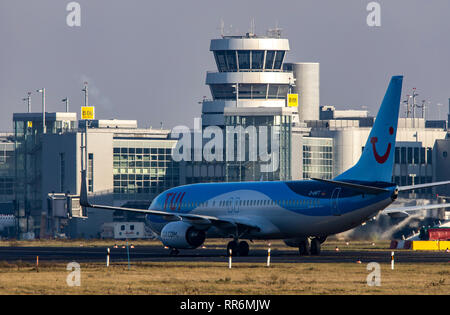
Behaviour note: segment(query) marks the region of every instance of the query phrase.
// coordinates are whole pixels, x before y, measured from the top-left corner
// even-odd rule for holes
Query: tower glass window
[[[267,84],[253,84],[252,87],[252,99],[266,99],[267,89]]]
[[[277,51],[276,54],[275,60],[274,69],[281,69],[283,60],[284,59],[285,51]]]
[[[250,68],[250,51],[238,51],[239,69],[240,70],[249,70]]]
[[[289,85],[285,84],[248,84],[240,83],[238,86],[238,99],[286,99],[287,94]],[[210,84],[210,87],[213,98],[219,100],[236,100],[236,84]]]
[[[228,68],[227,65],[225,51],[215,51],[216,62],[218,67],[218,70],[221,72],[227,71]]]
[[[268,98],[271,99],[285,99],[287,95],[288,87],[288,85],[284,84],[270,84],[269,87],[268,94]]]
[[[259,69],[259,70],[263,68],[264,55],[264,51],[252,51],[252,69]]]
[[[237,71],[236,53],[236,51],[226,51],[226,59],[228,67],[228,71]]]
[[[266,57],[265,68],[267,70],[272,70],[273,68],[274,61],[275,57],[275,51],[267,51]]]
[[[218,99],[231,100],[236,98],[235,89],[232,84],[211,84],[210,86],[212,95],[214,99]]]

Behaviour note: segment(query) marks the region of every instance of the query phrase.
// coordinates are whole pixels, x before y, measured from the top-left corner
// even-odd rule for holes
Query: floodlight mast
[[[69,112],[69,100],[67,96],[66,98],[62,99],[62,102],[65,102],[65,106],[66,112]]]
[[[31,92],[28,92],[27,95],[27,97],[22,99],[23,101],[27,101],[27,112],[30,113],[31,111]]]
[[[88,121],[89,120],[85,119],[85,140],[84,144],[85,156],[84,169],[86,172],[87,175],[88,161],[87,140],[88,136],[87,137],[88,129]],[[84,82],[84,87],[82,90],[84,93],[84,99],[85,97],[84,106],[87,107],[88,105],[88,82]]]
[[[38,90],[37,91],[37,92],[42,93],[42,116],[43,130],[43,134],[47,133],[46,132],[45,114],[45,88],[43,88]]]

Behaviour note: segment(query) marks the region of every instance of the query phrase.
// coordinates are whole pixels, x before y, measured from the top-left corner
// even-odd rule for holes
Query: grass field
[[[72,270],[66,270],[67,263],[42,262],[37,269],[34,263],[0,261],[0,294],[216,294],[388,294],[450,294],[450,264],[437,264],[433,263],[421,264],[406,263],[396,264],[395,270],[391,270],[389,262],[381,263],[380,286],[368,286],[366,279],[371,272],[365,263],[322,263],[318,264],[302,263],[275,263],[268,267],[260,263],[234,263],[230,270],[225,258],[223,262],[169,262],[155,263],[133,262],[129,270],[127,263],[112,263],[108,269],[104,263],[80,263],[80,286],[69,286],[66,281]],[[369,242],[356,242],[328,241],[324,244],[325,249],[333,249],[337,246],[342,250],[358,250],[383,249],[388,251],[388,242],[373,243]],[[222,241],[207,242],[207,246],[224,246]],[[105,244],[92,241],[89,245],[85,242],[82,246],[105,246]],[[72,246],[80,246],[79,241],[71,241]],[[265,241],[251,246],[266,246]],[[141,246],[155,241],[142,241]],[[281,247],[282,243],[276,243],[271,245]],[[50,241],[46,241],[45,246],[49,246]],[[65,247],[70,243],[64,242]]]
[[[92,240],[87,240],[83,239],[77,240],[47,240],[34,240],[28,241],[22,240],[18,241],[16,240],[0,241],[0,247],[77,247],[100,247],[104,248],[113,246],[116,244],[120,246],[126,244],[126,240],[100,240],[96,239]],[[327,250],[331,250],[337,247],[341,250],[389,250],[390,241],[385,240],[373,241],[345,241],[333,239],[331,238],[324,243],[322,249]],[[297,251],[297,248],[288,247],[280,240],[274,241],[255,241],[250,244],[252,248],[268,248],[268,244],[270,243],[272,248],[281,248],[284,250],[290,250]],[[128,243],[138,246],[158,245],[162,246],[160,240],[144,239],[138,240],[129,240]],[[229,239],[207,239],[205,245],[212,248],[221,248],[225,247]]]
[[[381,286],[368,286],[366,279],[370,272],[366,270],[366,264],[337,263],[323,264],[280,264],[267,267],[245,263],[235,264],[232,269],[228,269],[226,262],[222,263],[134,263],[129,270],[127,264],[114,264],[108,268],[98,263],[80,264],[80,286],[68,286],[66,279],[70,273],[66,268],[66,264],[40,264],[38,272],[33,264],[17,263],[4,263],[0,264],[0,294],[209,294],[362,294],[450,294],[450,267],[437,264],[427,264],[423,265],[405,264],[396,266],[395,270],[391,270],[389,264],[381,265]]]

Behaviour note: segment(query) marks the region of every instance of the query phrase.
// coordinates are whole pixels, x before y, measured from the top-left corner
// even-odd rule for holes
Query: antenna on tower
[[[417,105],[418,108],[421,108],[422,112],[422,118],[426,119],[425,118],[425,108],[427,107],[426,102],[426,100],[422,100],[422,105]]]
[[[253,17],[251,20],[250,29],[250,33],[251,35],[255,35],[255,20]]]
[[[412,102],[411,107],[412,105],[412,110],[413,118],[415,118],[415,108],[418,107],[415,100],[417,98],[415,97],[419,95],[420,94],[416,93],[416,88],[413,88]]]
[[[406,99],[402,102],[406,104],[405,107],[406,105],[406,118],[409,118],[409,116],[411,112],[410,105],[410,101],[411,95],[407,94],[409,95],[406,95]]]
[[[270,28],[267,32],[268,37],[277,38],[281,38],[282,29],[278,27],[278,21],[276,21],[275,27],[271,29]]]
[[[224,22],[222,17],[220,20],[220,30],[221,36],[223,39],[224,35]]]

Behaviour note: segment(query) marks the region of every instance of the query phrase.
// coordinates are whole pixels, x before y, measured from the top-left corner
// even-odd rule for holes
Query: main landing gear
[[[301,256],[312,255],[316,256],[320,255],[321,251],[321,245],[325,240],[325,238],[312,238],[311,240],[307,239],[304,240],[299,243],[299,255]]]
[[[231,255],[233,256],[248,256],[249,250],[249,246],[247,242],[245,241],[244,241],[232,240],[234,241],[230,241],[227,246],[227,256],[229,256],[230,254],[230,249],[231,251]]]

